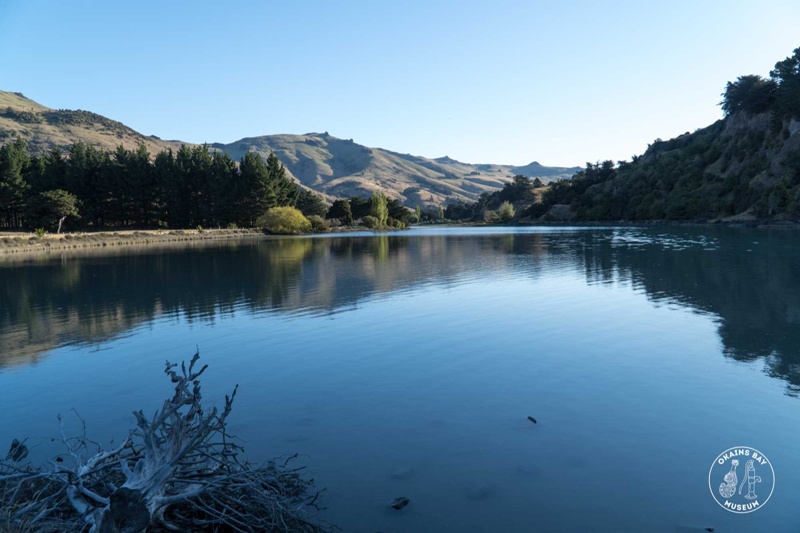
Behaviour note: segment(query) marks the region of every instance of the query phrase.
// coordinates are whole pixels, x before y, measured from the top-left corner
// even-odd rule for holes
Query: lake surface
[[[170,392],[163,361],[189,359],[197,346],[209,368],[204,384],[205,400],[219,405],[236,383],[240,387],[230,424],[254,461],[297,451],[325,491],[326,518],[348,532],[691,532],[714,526],[717,532],[795,532],[800,530],[800,254],[800,232],[735,228],[428,228],[387,235],[360,234],[254,240],[176,247],[87,252],[30,259],[0,257],[0,447],[29,434],[33,460],[40,462],[58,452],[48,437],[58,435],[56,415],[76,408],[97,440],[120,440],[132,423],[132,409],[154,410]],[[767,455],[775,469],[775,491],[764,508],[744,516],[721,510],[709,492],[709,469],[718,453],[741,444],[753,447]],[[395,496],[408,496],[412,503],[399,513],[386,506]]]

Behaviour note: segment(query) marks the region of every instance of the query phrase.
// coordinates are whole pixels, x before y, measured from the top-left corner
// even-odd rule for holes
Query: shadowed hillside
[[[727,84],[721,105],[726,117],[705,128],[665,141],[656,139],[642,156],[635,156],[631,162],[589,164],[571,180],[556,183],[544,195],[542,203],[531,207],[524,215],[534,218],[601,220],[716,220],[736,222],[757,220],[800,221],[800,47],[791,56],[777,63],[769,78],[747,74]]]

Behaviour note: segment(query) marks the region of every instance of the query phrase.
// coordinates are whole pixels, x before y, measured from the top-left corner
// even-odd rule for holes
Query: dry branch
[[[291,467],[292,456],[281,462],[271,461],[258,467],[244,459],[243,449],[227,431],[226,424],[237,391],[226,397],[223,408],[203,409],[199,378],[208,367],[198,368],[199,353],[195,353],[188,366],[166,363],[165,371],[174,385],[174,394],[149,418],[141,411],[133,412],[136,424],[124,441],[114,449],[105,450],[86,437],[85,424],[81,436],[67,437],[60,414],[61,438],[65,453],[41,468],[22,461],[19,441],[0,464],[0,529],[46,533],[60,531],[99,533],[130,533],[170,531],[222,532],[288,532],[315,533],[327,530],[311,516],[318,508],[319,492],[313,492],[313,480],[307,480],[299,468]]]

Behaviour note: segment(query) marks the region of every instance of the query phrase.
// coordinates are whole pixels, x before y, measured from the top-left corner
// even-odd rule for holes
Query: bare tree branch
[[[61,440],[66,453],[43,468],[26,463],[18,441],[0,465],[0,530],[49,532],[64,531],[138,533],[142,531],[253,532],[283,532],[316,533],[333,529],[314,519],[321,491],[312,491],[313,481],[301,477],[301,469],[288,467],[296,454],[285,459],[279,467],[274,459],[258,467],[243,459],[244,450],[226,428],[238,387],[226,398],[223,408],[203,409],[200,379],[208,367],[204,365],[198,369],[199,351],[188,364],[165,363],[165,372],[174,386],[174,393],[149,419],[141,410],[133,413],[136,425],[118,447],[106,451],[86,436],[86,425],[81,417],[83,433],[76,437],[67,437],[62,417],[58,416]]]

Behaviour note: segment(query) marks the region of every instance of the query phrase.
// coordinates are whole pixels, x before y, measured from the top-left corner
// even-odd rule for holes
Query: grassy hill
[[[504,165],[463,163],[449,158],[430,159],[361,145],[350,140],[338,139],[323,132],[301,135],[275,135],[247,138],[228,144],[214,143],[210,148],[225,151],[238,160],[248,151],[255,151],[265,157],[274,152],[286,167],[290,176],[306,187],[319,193],[329,200],[339,197],[368,196],[374,191],[381,191],[407,205],[438,205],[459,200],[472,202],[482,193],[497,190],[519,173],[547,182],[572,176],[579,168],[545,167],[534,162],[523,167]],[[179,141],[165,141],[153,136],[144,136],[121,123],[88,111],[52,110],[17,93],[0,91],[0,146],[21,136],[35,152],[43,152],[58,147],[65,149],[78,141],[111,151],[121,144],[131,150],[143,143],[152,154],[168,148],[176,150],[183,144]]]
[[[244,139],[227,145],[216,143],[210,146],[216,149],[227,151],[233,158],[240,158],[246,151],[255,151],[264,156],[274,152],[294,178],[307,187],[322,193],[328,197],[368,196],[374,191],[382,191],[408,205],[439,205],[451,201],[473,201],[482,193],[499,189],[517,173],[533,172],[525,175],[540,177],[545,182],[572,176],[579,168],[544,167],[536,163],[523,167],[489,164],[467,164],[447,157],[432,159],[363,146],[350,140],[336,138],[326,132],[301,135],[271,135]]]
[[[0,91],[0,145],[13,141],[18,137],[23,138],[34,151],[47,151],[55,147],[66,148],[80,141],[102,149],[112,150],[121,144],[129,149],[134,149],[140,144],[144,143],[150,152],[154,153],[167,148],[177,149],[181,143],[176,141],[163,141],[155,137],[145,136],[118,122],[88,111],[76,110],[53,110],[25,97],[20,93]]]

